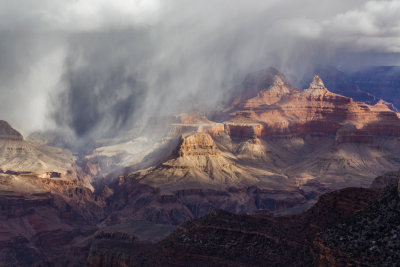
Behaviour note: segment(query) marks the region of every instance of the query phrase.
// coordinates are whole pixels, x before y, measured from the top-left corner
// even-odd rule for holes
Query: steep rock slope
[[[168,136],[151,148],[146,145],[148,141],[139,138],[126,142],[100,147],[85,157],[84,169],[95,177],[104,173],[110,178],[105,183],[119,175],[140,177],[142,183],[157,187],[186,189],[202,187],[217,189],[229,186],[241,187],[251,185],[270,190],[309,189],[313,183],[312,190],[317,191],[321,188],[336,189],[348,186],[368,186],[373,178],[389,170],[397,170],[400,166],[400,122],[399,115],[391,110],[382,101],[372,105],[354,101],[350,98],[330,92],[318,75],[314,77],[307,89],[303,90],[294,89],[283,75],[274,69],[268,69],[247,76],[241,85],[233,89],[232,95],[226,97],[225,106],[216,112],[210,112],[209,119],[202,114],[184,114],[165,120],[169,123]],[[220,155],[174,155],[170,156],[176,143],[187,134],[196,132],[209,135],[220,152]],[[140,169],[145,169],[135,174],[126,174]]]
[[[223,156],[210,135],[205,133],[189,133],[181,136],[178,145],[171,158],[153,169],[146,171],[144,175],[140,172],[136,179],[140,180],[143,183],[165,189],[169,188],[174,191],[185,188],[211,188],[215,189],[233,187],[239,187],[254,184],[257,180],[243,170],[233,162]]]
[[[25,194],[7,193],[2,192],[0,196],[0,265],[5,266],[52,266],[57,265],[68,266],[81,263],[85,260],[85,255],[80,255],[74,252],[71,245],[74,239],[81,239],[89,235],[96,230],[95,225],[88,220],[75,205],[71,204],[65,199],[57,195],[46,192],[46,193]],[[86,208],[93,209],[87,213],[94,212],[93,208],[86,204]]]
[[[321,197],[317,204],[309,210],[301,215],[289,217],[247,216],[239,216],[220,211],[215,212],[197,220],[188,222],[179,227],[176,232],[163,241],[162,245],[169,262],[193,266],[214,262],[217,258],[215,266],[222,263],[234,266],[276,266],[312,266],[313,259],[309,249],[312,245],[313,238],[317,232],[330,225],[334,225],[350,217],[356,212],[361,210],[377,197],[378,193],[372,190],[351,188],[329,193]]]
[[[43,178],[57,178],[63,180],[75,180],[90,187],[89,179],[80,169],[75,163],[76,159],[71,152],[64,149],[49,146],[36,143],[29,140],[24,140],[23,136],[4,121],[0,121],[0,172],[8,174],[16,174],[31,175]]]
[[[24,139],[22,135],[12,128],[7,122],[0,121],[0,239],[0,265],[9,266],[50,266],[55,264],[64,266],[82,263],[83,259],[76,256],[70,245],[75,239],[84,238],[96,230],[96,224],[103,214],[101,195],[97,200],[89,178],[77,165],[71,152],[58,148],[48,146]],[[70,258],[64,256],[69,254]]]
[[[260,209],[273,210],[278,210],[307,202],[307,199],[312,198],[321,193],[325,189],[316,187],[309,190],[300,190],[295,186],[286,183],[286,178],[277,176],[273,179],[268,179],[264,177],[268,172],[259,168],[241,165],[229,158],[229,154],[222,153],[218,148],[210,135],[203,133],[190,133],[182,136],[178,142],[177,147],[168,160],[154,167],[121,176],[118,181],[112,185],[113,195],[107,200],[110,208],[110,214],[105,222],[109,224],[116,220],[120,222],[132,219],[144,219],[160,223],[178,224],[189,219],[205,215],[217,207],[237,213],[253,213]],[[262,188],[257,186],[262,178],[266,179],[263,184],[269,184],[268,188]]]
[[[344,222],[334,227],[326,229],[314,240],[314,255],[316,264],[320,266],[347,266],[351,265],[360,266],[396,266],[400,260],[400,253],[399,255],[400,244],[399,240],[400,230],[399,224],[400,218],[400,200],[398,191],[397,186],[390,186],[379,200],[359,214]]]
[[[300,134],[312,131],[324,133],[334,133],[344,125],[351,124],[356,126],[355,131],[360,130],[367,130],[372,135],[387,134],[399,137],[399,119],[397,114],[382,104],[371,106],[363,103],[355,102],[350,98],[332,93],[325,87],[321,79],[316,75],[313,79],[308,88],[301,92],[297,92],[285,87],[278,77],[268,90],[261,91],[257,96],[244,101],[231,108],[230,113],[232,117],[228,122],[237,123],[261,123],[261,128],[256,134],[262,137],[277,134]],[[277,88],[279,98],[272,101],[271,92],[272,88]],[[384,126],[390,126],[387,130]]]
[[[187,219],[204,215],[216,208],[220,208],[237,213],[253,213],[260,209],[279,213],[288,208],[293,214],[312,206],[318,196],[328,191],[352,186],[359,187],[368,187],[374,178],[390,170],[397,170],[400,166],[400,116],[381,103],[371,106],[331,92],[325,86],[320,77],[315,76],[307,89],[302,91],[293,88],[281,74],[262,73],[250,79],[238,91],[239,96],[213,117],[217,122],[192,114],[177,116],[178,123],[173,123],[169,132],[171,143],[176,142],[176,148],[170,155],[153,167],[132,172],[126,171],[111,187],[115,193],[108,201],[113,214],[108,217],[107,224],[117,217],[123,221],[131,217],[166,223],[180,223]]]
[[[326,88],[319,77],[315,75],[307,90],[299,91],[286,87],[278,75],[270,87],[259,92],[257,96],[238,102],[225,111],[231,118],[224,122],[225,131],[233,142],[242,142],[246,140],[262,139],[266,145],[264,149],[268,159],[266,161],[275,172],[279,172],[279,167],[285,167],[284,174],[297,180],[301,183],[317,178],[320,182],[329,184],[329,187],[339,188],[346,184],[350,186],[367,186],[372,180],[374,176],[381,174],[386,170],[396,170],[399,166],[398,142],[400,134],[400,122],[398,114],[392,111],[385,105],[381,103],[371,106],[331,92]]]
[[[206,216],[184,223],[178,227],[176,231],[160,242],[149,247],[145,245],[141,246],[137,243],[133,246],[124,245],[124,249],[119,258],[136,266],[143,264],[154,266],[314,266],[314,255],[312,251],[314,239],[319,232],[345,221],[364,209],[379,198],[381,192],[374,189],[348,188],[323,195],[315,206],[302,214],[294,216],[272,217],[268,215],[237,215],[220,210],[216,210]],[[108,263],[117,266],[125,266],[116,259],[112,260],[108,255],[115,255],[112,248],[103,248],[103,250],[96,249],[97,259],[110,259]],[[94,266],[98,261],[89,257],[88,266]],[[123,240],[114,242],[121,245],[125,244]]]

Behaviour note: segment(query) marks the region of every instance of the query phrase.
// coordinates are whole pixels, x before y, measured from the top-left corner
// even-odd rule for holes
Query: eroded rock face
[[[273,95],[278,96],[286,93],[292,86],[289,82],[284,75],[274,68],[269,68],[261,71],[248,74],[240,85],[233,89],[232,97],[227,97],[227,106],[239,104],[258,95],[260,96],[264,93]]]
[[[388,172],[382,175],[375,178],[371,184],[370,188],[382,189],[387,188],[385,187],[396,185],[399,183],[400,177],[400,171],[396,171],[394,172]]]
[[[143,221],[133,221],[125,224],[119,224],[104,228],[95,233],[92,239],[86,265],[95,267],[102,266],[155,266],[160,265],[154,261],[153,253],[157,253],[158,248],[154,244],[163,239],[172,232],[176,228],[166,225],[155,224]]]
[[[177,149],[177,153],[179,157],[198,156],[216,156],[221,154],[221,153],[216,146],[212,138],[209,134],[203,133],[191,133],[183,135],[180,139]]]
[[[0,125],[0,260],[1,266],[54,266],[83,265],[87,257],[83,254],[75,253],[72,243],[80,238],[84,239],[97,229],[95,225],[102,219],[105,202],[97,198],[94,193],[89,178],[76,163],[76,159],[69,151],[26,140],[7,123],[2,121]]]
[[[10,126],[7,121],[0,120],[0,139],[3,140],[21,141],[23,140],[23,136],[17,131]]]
[[[82,263],[82,255],[89,253],[89,265],[128,265],[144,263],[130,254],[140,248],[132,236],[119,231],[94,233],[98,228],[138,220],[174,225],[209,214],[216,208],[239,214],[213,213],[207,220],[185,225],[169,240],[168,255],[175,255],[184,250],[182,261],[172,263],[186,265],[188,258],[193,257],[200,261],[206,257],[212,257],[222,264],[261,264],[270,260],[273,264],[288,265],[293,258],[300,259],[306,254],[308,264],[312,261],[309,251],[314,234],[326,226],[348,217],[366,206],[377,191],[357,189],[322,197],[317,207],[304,215],[290,218],[287,224],[285,220],[245,215],[259,212],[281,214],[287,209],[294,214],[308,207],[323,193],[339,187],[369,185],[373,177],[385,170],[398,169],[400,160],[400,117],[381,102],[373,106],[355,102],[349,98],[330,92],[319,77],[315,76],[307,89],[300,91],[293,88],[282,75],[273,70],[272,74],[260,73],[248,76],[239,89],[243,92],[233,99],[219,115],[217,122],[194,114],[182,115],[172,120],[169,135],[154,148],[153,153],[160,153],[149,167],[136,168],[138,163],[152,157],[145,144],[152,143],[141,137],[98,147],[84,159],[83,170],[75,163],[76,159],[67,151],[25,140],[6,123],[0,123],[0,178],[0,190],[19,193],[0,195],[2,210],[4,243],[0,244],[2,256],[10,252],[5,248],[10,244],[17,244],[17,255],[26,253],[38,262],[65,264],[56,258],[65,250],[68,256],[80,258],[77,262]],[[87,175],[100,176],[105,169],[113,178],[122,175],[94,193]],[[391,183],[391,179],[384,178],[376,183],[378,187]],[[248,255],[240,254],[238,261],[232,260],[238,251],[251,251]],[[171,149],[160,150],[161,142],[169,142]],[[116,244],[123,245],[112,251],[102,248]],[[296,232],[299,225],[305,229],[304,234]],[[235,246],[224,251],[224,246],[229,243]],[[17,256],[13,260],[22,262],[22,256]],[[260,230],[257,226],[264,223],[266,227]],[[251,245],[242,240],[254,241]],[[85,253],[76,252],[81,248]],[[237,219],[233,224],[228,221]]]
[[[352,186],[369,186],[373,178],[388,170],[399,168],[400,153],[398,153],[400,146],[398,129],[400,122],[397,114],[391,111],[383,104],[372,106],[352,101],[352,99],[330,92],[319,77],[315,76],[306,90],[302,91],[296,90],[289,86],[280,75],[274,75],[265,83],[254,83],[226,109],[228,120],[217,123],[193,115],[181,117],[179,123],[173,125],[174,135],[180,132],[192,131],[181,135],[176,149],[169,158],[154,167],[124,175],[118,188],[113,188],[117,194],[126,196],[125,202],[135,203],[137,209],[132,216],[158,222],[175,223],[206,214],[217,207],[237,213],[255,212],[259,210],[274,211],[291,208],[295,212],[304,208],[321,194],[329,190]],[[129,218],[127,210],[131,209],[130,205],[121,204],[115,218]],[[126,188],[131,188],[137,193],[133,195],[123,193]],[[218,134],[211,130],[210,125],[218,125]],[[259,88],[257,94],[249,94],[254,88]],[[263,84],[257,87],[253,84]],[[143,190],[145,184],[148,188]]]
[[[101,231],[96,234],[92,243],[90,252],[88,256],[87,266],[133,266],[137,263],[133,257],[129,257],[130,251],[135,249],[134,245],[136,237],[127,233],[121,232],[107,232]]]
[[[47,192],[31,194],[20,194],[13,192],[2,192],[0,196],[0,226],[2,230],[0,234],[0,265],[7,266],[11,265],[20,266],[55,266],[80,265],[84,264],[86,257],[83,250],[79,253],[75,253],[72,244],[74,239],[84,238],[88,236],[96,230],[96,226],[85,218],[77,204],[70,199],[66,198]],[[90,209],[94,208],[87,205],[84,207]]]
[[[35,176],[39,178],[47,178],[67,180],[74,180],[89,188],[92,188],[89,176],[83,172],[81,168],[76,163],[76,159],[70,151],[60,148],[49,146],[24,139],[21,134],[16,131],[6,122],[0,120],[0,173],[7,173],[16,175]]]
[[[131,249],[129,260],[133,261],[145,258],[149,260],[145,263],[150,266],[277,266],[313,266],[314,258],[312,251],[314,245],[313,241],[318,232],[348,220],[356,213],[361,211],[378,198],[380,193],[371,189],[350,188],[323,195],[315,206],[302,214],[296,216],[274,217],[266,215],[237,215],[221,210],[216,210],[205,216],[185,223],[178,227],[176,231],[160,242],[152,245],[153,250],[146,249],[146,245],[140,248]],[[112,255],[113,249],[109,248],[101,252],[104,256]]]
[[[156,188],[137,181],[132,177],[121,177],[119,185],[114,188],[114,195],[108,200],[110,205],[105,213],[109,214],[103,223],[110,225],[117,223],[123,223],[133,219],[173,225],[179,224],[191,219],[206,215],[216,209],[223,209],[238,214],[253,214],[260,210],[265,211],[279,211],[298,206],[307,203],[307,200],[321,194],[321,192],[306,192],[301,190],[293,191],[284,191],[260,189],[256,187],[221,189],[215,185],[213,189],[205,186],[185,189],[178,189],[172,192],[166,192],[160,187]]]
[[[262,132],[264,128],[265,127],[261,124],[253,123],[254,124],[238,123],[226,123],[224,124],[226,131],[226,133],[232,138],[242,140],[246,140],[246,139],[262,137]]]
[[[307,95],[318,96],[325,95],[323,94],[329,93],[322,80],[318,75],[315,75],[313,78],[312,82],[310,84],[308,89],[304,90],[303,94]]]
[[[280,95],[289,94],[290,92],[289,88],[287,88],[284,81],[283,81],[281,76],[277,75],[276,74],[273,78],[273,81],[271,85],[266,89],[263,91],[265,92],[278,94]]]
[[[229,129],[234,125],[235,129],[230,132],[239,137],[241,132],[248,132],[247,128],[254,128],[253,124],[258,124],[257,129],[254,133],[257,137],[265,138],[271,136],[293,134],[306,134],[316,132],[334,134],[343,127],[354,126],[352,132],[343,138],[343,142],[370,142],[365,138],[356,136],[380,136],[384,135],[400,137],[400,121],[397,114],[381,103],[372,106],[359,102],[355,102],[350,98],[332,93],[325,87],[320,77],[315,75],[308,88],[301,92],[289,88],[280,82],[278,76],[276,82],[271,85],[269,89],[260,92],[257,96],[250,98],[241,97],[242,101],[234,104],[226,111],[230,114],[230,119],[225,123]]]
[[[314,262],[319,266],[346,266],[350,265],[359,266],[392,266],[397,264],[400,259],[399,249],[400,245],[399,239],[400,231],[398,223],[399,219],[400,201],[397,190],[397,187],[392,185],[388,187],[382,197],[370,206],[354,216],[352,219],[323,230],[314,241],[314,252],[313,250]]]
[[[146,152],[140,145],[146,142],[140,138],[123,143],[95,149],[92,155],[87,156],[86,170],[93,175],[101,175],[102,171],[119,167],[119,172],[109,172],[113,178],[120,175],[159,190],[164,194],[174,195],[178,190],[189,190],[210,189],[222,192],[231,188],[240,189],[255,186],[263,190],[281,190],[287,192],[287,196],[300,189],[315,197],[325,190],[342,188],[348,186],[369,186],[373,178],[387,171],[399,169],[400,165],[400,123],[398,114],[392,111],[384,104],[368,105],[329,91],[319,76],[314,77],[306,90],[295,90],[283,75],[273,68],[248,75],[241,85],[234,89],[232,95],[226,97],[228,103],[217,112],[215,116],[206,117],[202,114],[191,113],[178,115],[167,120],[170,126],[167,142],[171,143],[170,150],[157,150],[145,156]],[[147,158],[157,159],[151,164],[139,168],[134,159],[144,160]],[[154,157],[157,153],[163,157]]]

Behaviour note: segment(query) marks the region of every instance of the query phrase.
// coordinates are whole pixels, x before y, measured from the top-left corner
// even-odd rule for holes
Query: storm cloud
[[[2,0],[0,4],[0,77],[1,117],[26,132],[58,128],[70,130],[77,138],[92,139],[116,135],[122,130],[129,129],[139,121],[144,124],[151,117],[177,113],[196,108],[205,110],[219,103],[235,83],[239,82],[247,73],[272,66],[285,73],[294,84],[304,79],[316,65],[330,64],[343,69],[355,69],[368,65],[398,65],[400,60],[400,1],[329,1],[325,0],[287,1],[224,0],[202,1],[173,0],[127,1],[98,1],[90,0],[52,1],[48,0],[11,2]]]

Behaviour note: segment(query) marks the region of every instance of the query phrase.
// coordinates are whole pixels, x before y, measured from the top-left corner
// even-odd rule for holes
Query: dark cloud
[[[117,135],[121,129],[129,129],[138,121],[144,123],[153,116],[170,114],[183,111],[197,105],[207,110],[229,93],[229,89],[249,72],[273,66],[284,72],[296,86],[317,66],[328,64],[344,69],[355,69],[368,65],[399,65],[400,21],[396,18],[400,11],[399,1],[363,1],[359,0],[341,1],[317,0],[295,1],[218,0],[210,1],[158,0],[144,1],[91,1],[61,1],[39,0],[33,5],[26,1],[25,8],[21,3],[11,4],[0,0],[1,35],[9,37],[0,39],[0,77],[4,85],[0,87],[0,97],[8,102],[0,111],[1,116],[30,130],[55,127],[72,130],[79,138],[88,139]],[[15,99],[15,104],[10,104],[9,99]],[[35,105],[29,105],[33,98]],[[30,119],[33,114],[37,119]]]
[[[68,57],[65,62],[61,84],[64,88],[54,97],[53,114],[55,120],[58,125],[72,128],[79,137],[90,135],[94,137],[104,137],[121,129],[128,125],[133,121],[136,111],[142,107],[146,94],[146,83],[142,81],[139,67],[144,63],[140,61],[144,58],[140,47],[147,37],[139,32],[135,32],[136,39],[126,37],[133,32],[124,32],[97,33],[73,36],[70,40]]]

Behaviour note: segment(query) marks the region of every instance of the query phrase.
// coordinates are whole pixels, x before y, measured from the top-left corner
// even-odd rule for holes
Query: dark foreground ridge
[[[347,221],[325,230],[317,237],[314,243],[314,248],[316,261],[319,265],[340,266],[347,264],[352,264],[355,266],[396,266],[400,261],[400,223],[400,201],[397,188],[394,186],[389,188],[379,200],[366,209]]]
[[[144,221],[132,221],[121,224],[107,225],[98,224],[89,214],[82,216],[81,207],[70,206],[71,201],[48,193],[34,194],[28,197],[4,192],[0,200],[0,207],[3,211],[3,228],[0,241],[0,266],[176,266],[345,266],[349,263],[359,266],[391,266],[400,260],[398,253],[400,243],[397,238],[400,234],[400,201],[394,180],[377,177],[382,181],[373,183],[381,185],[383,180],[390,185],[384,189],[378,188],[347,188],[322,195],[313,207],[299,215],[275,217],[266,214],[246,215],[237,215],[218,209],[203,217],[185,222],[175,230],[174,226],[162,225]],[[13,223],[15,231],[5,227]],[[25,237],[18,234],[24,229]],[[396,174],[388,173],[391,178]]]
[[[323,195],[315,206],[300,215],[293,216],[273,217],[266,215],[237,215],[220,210],[216,210],[207,216],[184,223],[173,233],[165,239],[150,247],[146,245],[125,245],[130,248],[124,251],[92,246],[91,253],[97,258],[89,258],[88,266],[98,266],[102,262],[116,266],[261,266],[310,266],[322,263],[321,258],[328,256],[320,254],[315,240],[321,240],[320,232],[325,232],[339,224],[362,219],[363,214],[368,214],[370,204],[374,203],[371,207],[387,205],[387,193],[380,200],[381,191],[376,189],[348,188]],[[325,262],[330,266],[341,266],[339,262]],[[118,259],[115,263],[109,260],[113,258]],[[398,202],[397,196],[393,201]],[[120,244],[127,241],[122,239]],[[394,187],[387,192],[392,192]],[[398,228],[393,228],[396,232]]]

